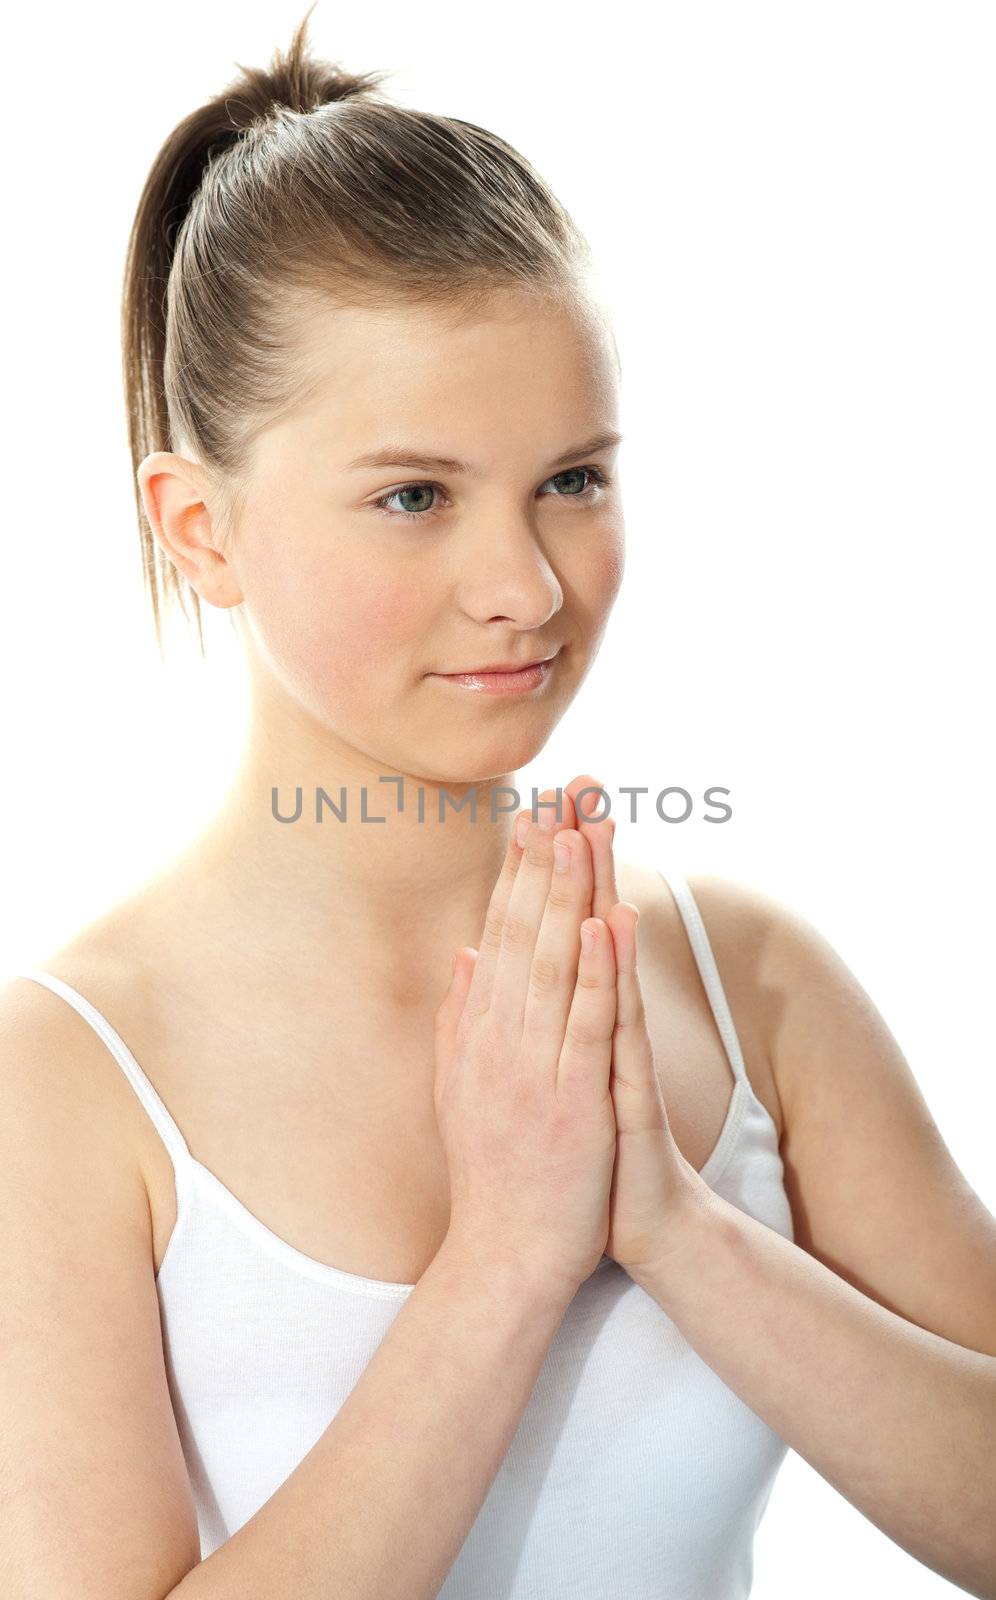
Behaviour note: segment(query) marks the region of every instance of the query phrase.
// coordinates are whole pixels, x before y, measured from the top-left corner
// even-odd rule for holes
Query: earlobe
[[[138,469],[137,478],[147,519],[155,539],[166,555],[202,600],[221,609],[238,605],[243,599],[230,566],[220,550],[208,503],[209,490],[203,470],[198,464],[171,452],[154,452],[145,458]]]

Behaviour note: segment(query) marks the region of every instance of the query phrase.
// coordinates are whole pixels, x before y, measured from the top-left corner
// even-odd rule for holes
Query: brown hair
[[[123,374],[133,469],[154,450],[185,452],[204,466],[221,509],[220,539],[236,524],[254,439],[311,393],[314,377],[293,340],[305,305],[319,303],[374,307],[402,299],[471,311],[501,284],[552,292],[578,284],[591,259],[585,239],[533,167],[499,136],[471,123],[396,105],[376,92],[384,73],[353,74],[309,55],[304,40],[313,5],[297,28],[285,56],[276,51],[269,71],[243,67],[230,86],[178,124],[158,152],[141,195],[129,238],[122,299]],[[191,598],[204,653],[199,597],[158,544],[148,524],[136,475],[135,488],[145,579],[161,652],[161,595]]]

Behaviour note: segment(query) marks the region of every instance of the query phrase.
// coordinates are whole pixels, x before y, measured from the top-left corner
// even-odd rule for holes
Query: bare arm
[[[448,1239],[403,1305],[359,1381],[323,1435],[279,1489],[252,1518],[170,1592],[179,1600],[242,1600],[249,1591],[259,1600],[306,1600],[333,1595],[362,1600],[433,1600],[458,1554],[510,1444],[568,1302],[562,1291],[528,1278],[519,1261],[474,1261]]]
[[[402,1307],[353,1390],[316,1444],[263,1506],[218,1549],[200,1561],[194,1508],[167,1388],[151,1253],[148,1195],[118,1118],[109,1114],[104,1047],[74,1012],[57,1011],[52,997],[17,983],[0,1004],[0,1363],[0,1571],[10,1600],[273,1600],[393,1600],[435,1597],[461,1547],[508,1449],[564,1312],[605,1247],[615,1135],[608,1081],[616,998],[611,943],[604,925],[592,951],[577,956],[578,933],[590,896],[590,865],[583,840],[552,891],[553,847],[548,834],[509,858],[496,888],[473,977],[462,961],[437,1019],[436,1107],[452,1175],[450,1228],[439,1252]],[[506,904],[516,937],[504,938]]]
[[[982,1600],[996,1600],[996,1221],[959,1171],[934,1124],[908,1063],[868,995],[828,942],[804,918],[746,886],[701,877],[694,882],[729,993],[745,1005],[770,1008],[769,1054],[784,1119],[782,1153],[794,1225],[793,1243],[706,1189],[687,1239],[672,1236],[637,1280],[676,1322],[698,1353],[745,1402],[861,1512],[915,1558]]]
[[[996,1600],[996,1357],[952,1342],[878,1305],[795,1244],[714,1194],[696,1210],[680,1241],[664,1246],[658,1265],[635,1278],[668,1314],[700,1356],[741,1399],[846,1498],[912,1556],[980,1600]]]
[[[398,1313],[356,1386],[317,1443],[269,1500],[212,1555],[200,1561],[194,1507],[167,1389],[152,1265],[148,1205],[141,1172],[123,1160],[106,1092],[116,1087],[104,1048],[76,1014],[36,987],[17,983],[0,1007],[0,1414],[0,1588],[6,1600],[239,1600],[308,1600],[311,1596],[418,1600],[436,1595],[496,1475],[571,1296],[569,1286],[508,1253],[474,1251],[451,1232]]]

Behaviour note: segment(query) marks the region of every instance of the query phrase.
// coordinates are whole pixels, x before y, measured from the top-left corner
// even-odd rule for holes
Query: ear
[[[209,482],[202,466],[172,452],[153,452],[138,467],[137,478],[147,518],[159,545],[203,601],[222,609],[239,605],[244,598],[232,567],[221,552],[219,535],[211,519]]]

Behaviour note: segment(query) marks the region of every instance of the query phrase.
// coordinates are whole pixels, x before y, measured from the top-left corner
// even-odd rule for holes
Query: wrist
[[[686,1288],[697,1281],[699,1267],[704,1256],[715,1251],[728,1236],[731,1226],[731,1206],[711,1189],[694,1168],[686,1163],[687,1168],[675,1199],[662,1221],[659,1239],[649,1260],[625,1268],[632,1280],[643,1287],[667,1310],[665,1302],[669,1295],[676,1299]]]
[[[493,1294],[503,1304],[517,1302],[562,1315],[578,1290],[579,1284],[508,1246],[485,1245],[452,1229],[446,1236],[435,1259],[458,1285]]]

